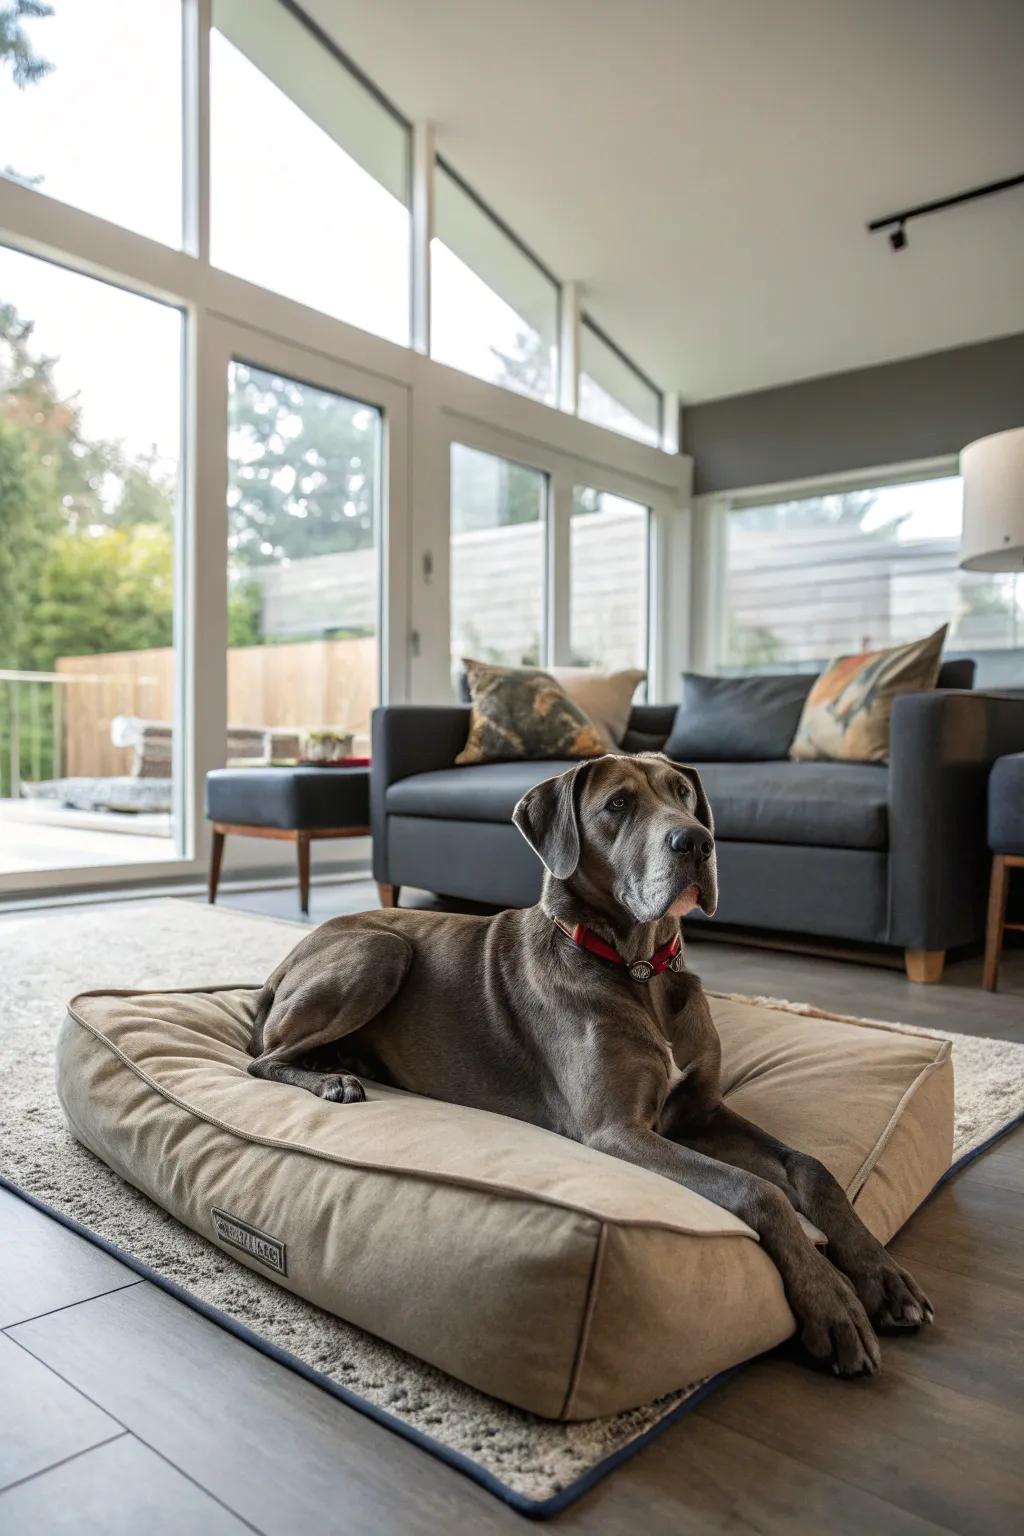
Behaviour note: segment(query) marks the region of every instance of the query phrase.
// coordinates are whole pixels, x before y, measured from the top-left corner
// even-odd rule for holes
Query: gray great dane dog
[[[348,1105],[365,1099],[361,1077],[424,1095],[523,1119],[673,1179],[733,1213],[753,1228],[778,1268],[805,1347],[841,1376],[876,1372],[881,1359],[875,1328],[914,1327],[932,1319],[925,1294],[866,1229],[832,1175],[815,1159],[785,1145],[725,1106],[719,1086],[720,1046],[700,980],[683,965],[679,918],[698,904],[710,915],[718,902],[712,812],[697,772],[657,753],[589,759],[529,790],[513,811],[514,822],[547,870],[539,905],[490,917],[393,910],[336,918],[308,935],[277,968],[259,994],[249,1072]],[[824,1233],[828,1252],[818,1250],[800,1218]]]

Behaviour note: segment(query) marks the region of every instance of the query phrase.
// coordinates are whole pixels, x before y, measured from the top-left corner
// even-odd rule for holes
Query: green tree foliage
[[[171,532],[159,523],[137,523],[86,534],[65,529],[53,540],[39,571],[32,616],[28,620],[27,648],[32,665],[41,669],[51,665],[58,656],[89,655],[164,647],[172,643],[173,594]]]
[[[52,479],[37,459],[31,435],[23,426],[0,417],[0,668],[16,669],[24,659],[26,623],[32,610],[33,594],[50,537],[60,525]]]
[[[52,6],[40,0],[14,0],[14,3],[0,7],[0,64],[10,68],[15,83],[20,89],[37,82],[52,69],[52,65],[35,54],[23,25],[23,21],[42,19],[52,15]]]
[[[374,497],[379,483],[377,459],[378,417],[373,409],[312,386],[236,362],[232,374],[230,405],[231,484],[229,490],[229,545],[233,567],[255,567],[286,558],[301,558],[373,547],[376,538]]]
[[[54,378],[55,361],[33,347],[33,327],[10,303],[0,305],[0,667],[52,671],[58,657],[163,646],[171,644],[173,484],[153,454],[129,461],[117,444],[87,438],[77,401],[63,397]]]
[[[262,620],[262,590],[258,581],[251,579],[232,582],[229,595],[228,618],[228,644],[232,647],[257,646],[265,641]]]

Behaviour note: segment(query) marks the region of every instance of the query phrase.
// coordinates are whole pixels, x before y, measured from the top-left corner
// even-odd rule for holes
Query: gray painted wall
[[[996,340],[692,406],[682,411],[682,450],[695,459],[695,489],[698,493],[773,483],[955,453],[976,437],[1024,424],[1024,332]]]

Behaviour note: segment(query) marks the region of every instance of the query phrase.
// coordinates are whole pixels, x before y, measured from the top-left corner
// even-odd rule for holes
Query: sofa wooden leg
[[[986,990],[995,991],[997,986],[1000,956],[1003,943],[1009,876],[1009,865],[1005,856],[997,854],[993,857],[990,883],[983,978],[983,986]]]
[[[398,907],[401,887],[394,884],[378,882],[377,887],[380,906],[386,909]]]
[[[906,974],[909,980],[914,983],[931,984],[941,981],[945,960],[945,950],[922,950],[906,949],[904,954]]]
[[[223,832],[215,828],[212,833],[208,879],[208,903],[215,904],[219,882],[225,837]]]
[[[308,832],[299,831],[296,836],[299,885],[301,910],[304,915],[308,915],[309,909],[310,874],[310,836]]]

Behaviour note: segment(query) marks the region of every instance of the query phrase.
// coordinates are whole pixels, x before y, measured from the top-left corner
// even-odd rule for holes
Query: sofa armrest
[[[389,785],[415,774],[452,767],[456,756],[465,745],[471,709],[466,705],[394,705],[380,707],[373,711],[371,729],[371,785],[370,798],[374,879],[388,884],[385,797]]]
[[[972,691],[940,690],[898,696],[894,702],[891,734],[889,812],[890,842],[889,941],[904,948],[938,950],[977,940],[983,935],[989,862],[986,832],[987,783],[992,763],[1007,753],[1024,750],[1024,698]]]

